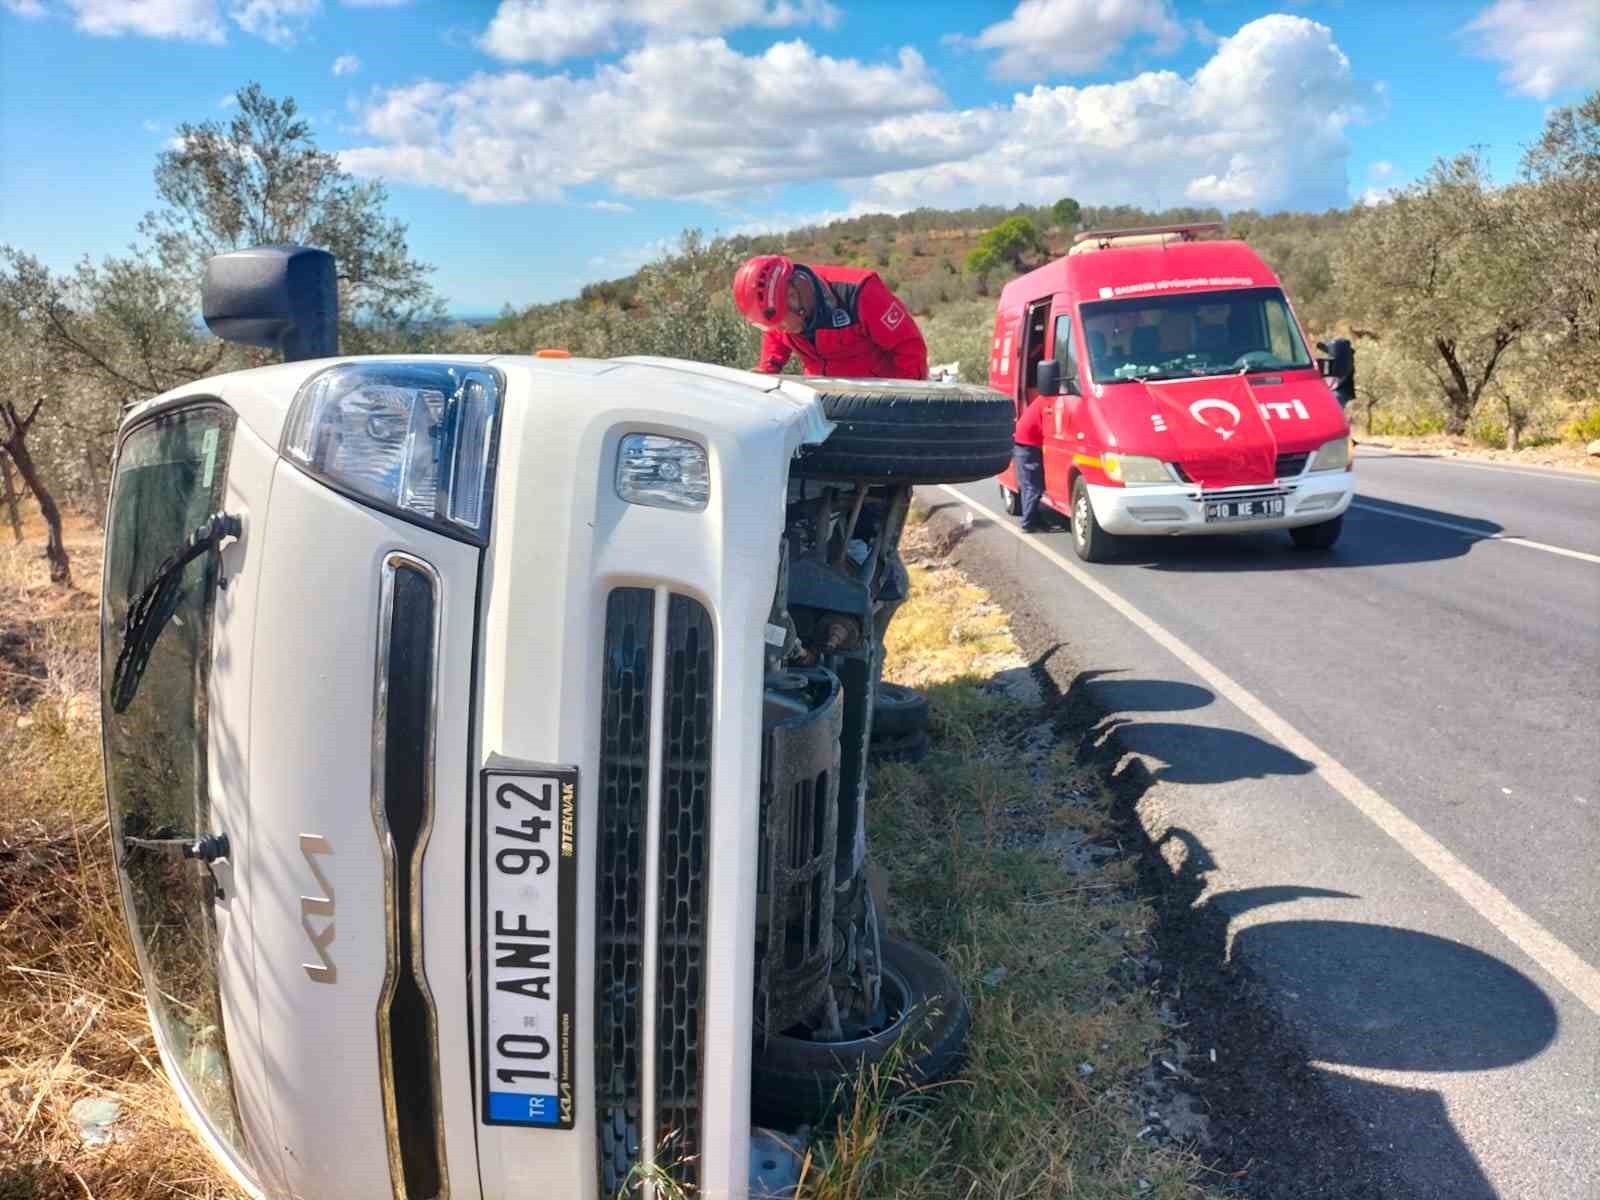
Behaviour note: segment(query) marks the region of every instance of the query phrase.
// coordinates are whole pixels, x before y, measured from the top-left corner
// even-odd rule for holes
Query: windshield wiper
[[[220,547],[223,539],[240,537],[242,526],[239,516],[218,511],[191,532],[177,551],[161,564],[138,597],[131,602],[124,624],[122,644],[112,675],[110,697],[113,710],[120,713],[132,702],[157,640],[184,596],[181,584],[183,572],[190,562],[209,550]]]

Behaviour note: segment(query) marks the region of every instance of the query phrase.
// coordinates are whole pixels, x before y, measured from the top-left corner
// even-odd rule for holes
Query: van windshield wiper
[[[157,640],[176,610],[183,596],[181,583],[184,570],[190,562],[209,550],[220,547],[224,539],[240,537],[242,526],[239,516],[218,511],[191,532],[178,550],[161,564],[139,595],[131,602],[125,619],[121,649],[112,674],[110,697],[113,710],[120,713],[132,702]]]

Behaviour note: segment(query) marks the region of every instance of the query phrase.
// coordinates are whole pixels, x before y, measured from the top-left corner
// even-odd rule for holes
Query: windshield
[[[1313,365],[1280,288],[1254,288],[1085,303],[1081,306],[1084,335],[1094,381],[1102,383],[1308,368]]]
[[[212,832],[206,744],[211,621],[217,571],[215,553],[174,560],[192,534],[222,503],[233,424],[231,413],[210,405],[166,413],[130,431],[118,454],[107,528],[102,637],[102,667],[106,778],[116,852],[151,1009],[175,1068],[217,1135],[237,1145],[239,1140],[219,990],[215,882],[206,869],[176,853],[177,846]],[[169,586],[135,671],[124,664],[125,690],[114,687],[128,627],[128,613],[170,561]]]

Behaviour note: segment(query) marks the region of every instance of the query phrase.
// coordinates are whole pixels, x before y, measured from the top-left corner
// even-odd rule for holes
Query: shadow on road
[[[1386,1200],[1397,1195],[1425,1200],[1493,1200],[1496,1194],[1470,1150],[1456,1133],[1441,1094],[1429,1087],[1356,1076],[1359,1071],[1426,1073],[1496,1070],[1535,1057],[1555,1040],[1558,1016],[1546,993],[1511,965],[1462,943],[1400,926],[1292,915],[1263,920],[1261,910],[1297,902],[1355,900],[1349,893],[1291,885],[1210,891],[1218,863],[1194,834],[1176,824],[1152,836],[1135,811],[1140,798],[1158,781],[1214,784],[1236,779],[1308,774],[1313,765],[1251,734],[1177,720],[1142,721],[1135,714],[1201,713],[1214,699],[1208,689],[1170,680],[1123,678],[1115,671],[1083,671],[1052,703],[1059,731],[1078,740],[1080,761],[1097,762],[1108,773],[1131,833],[1142,845],[1142,876],[1159,907],[1158,952],[1183,1005],[1188,1045],[1217,1047],[1217,1061],[1193,1067],[1219,1136],[1212,1149],[1226,1154],[1248,1195],[1276,1200]]]
[[[1115,539],[1111,561],[1086,568],[1097,572],[1132,566],[1173,573],[1271,571],[1387,566],[1444,560],[1464,556],[1481,540],[1509,535],[1507,529],[1492,521],[1394,501],[1369,499],[1357,494],[1339,541],[1329,552],[1296,550],[1285,531],[1222,533],[1193,536],[1122,536]],[[926,506],[930,515],[941,513],[957,518],[957,541],[971,530],[995,523],[955,500],[944,499]],[[1070,527],[1061,512],[1041,509],[1047,532],[1037,536],[1058,553],[1072,555]],[[974,516],[970,526],[959,515],[962,511]],[[1006,516],[1001,519],[1014,524],[1017,518]]]
[[[1225,534],[1178,538],[1135,537],[1119,542],[1116,562],[1172,572],[1215,570],[1240,571],[1268,571],[1387,566],[1442,560],[1466,555],[1478,541],[1502,535],[1505,529],[1496,523],[1449,512],[1388,501],[1370,502],[1358,494],[1338,543],[1328,552],[1307,552],[1294,549],[1286,532]],[[1453,529],[1427,522],[1438,522],[1460,527]]]

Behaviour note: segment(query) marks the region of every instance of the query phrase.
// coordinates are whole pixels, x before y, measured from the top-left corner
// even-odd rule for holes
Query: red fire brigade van
[[[1214,224],[1081,233],[1066,256],[1010,282],[999,299],[990,364],[990,385],[1011,397],[1019,414],[1040,393],[1050,399],[1044,423],[1044,504],[1069,517],[1076,554],[1091,562],[1108,557],[1118,536],[1210,533],[1286,529],[1299,548],[1328,549],[1336,542],[1353,493],[1350,430],[1340,402],[1325,383],[1287,299],[1271,269],[1243,242],[1201,237],[1220,228]],[[998,477],[1006,509],[1016,513],[1018,480],[1010,466]]]

